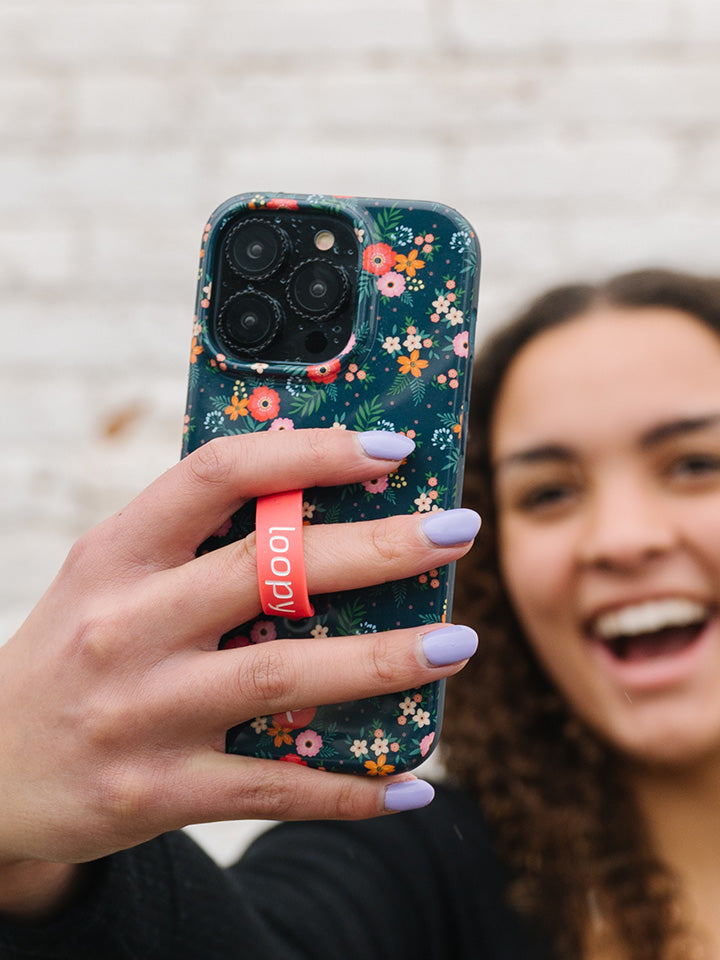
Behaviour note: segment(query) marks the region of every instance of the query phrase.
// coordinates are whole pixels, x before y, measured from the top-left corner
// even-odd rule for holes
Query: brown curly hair
[[[475,548],[458,566],[453,620],[475,625],[481,636],[479,651],[464,671],[450,681],[443,732],[443,755],[451,779],[477,800],[496,835],[500,850],[513,871],[510,902],[547,932],[559,958],[580,958],[601,926],[632,960],[656,960],[674,955],[686,936],[679,918],[678,892],[672,875],[654,855],[643,820],[623,776],[622,760],[571,712],[539,666],[516,619],[502,582],[498,560],[490,451],[490,425],[495,401],[510,363],[525,344],[544,331],[575,319],[600,303],[625,307],[667,306],[693,315],[720,335],[720,280],[655,269],[623,274],[601,284],[580,284],[558,287],[538,299],[514,321],[490,337],[477,360],[469,425],[469,442],[464,503],[481,513],[484,523]]]

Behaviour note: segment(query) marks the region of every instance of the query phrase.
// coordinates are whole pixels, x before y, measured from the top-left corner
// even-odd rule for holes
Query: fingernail
[[[413,440],[403,435],[389,431],[378,430],[357,433],[358,439],[365,453],[372,458],[386,460],[401,460],[408,456],[416,448]]]
[[[481,524],[481,518],[474,510],[462,508],[445,511],[440,511],[425,518],[422,524],[423,531],[430,541],[437,546],[449,546],[469,542],[476,536]]]
[[[432,666],[444,666],[460,662],[469,658],[475,653],[478,645],[478,635],[474,630],[466,626],[456,625],[450,625],[427,633],[422,636],[422,646],[425,657]]]
[[[435,792],[433,786],[426,781],[415,779],[390,784],[386,789],[384,799],[385,810],[397,812],[421,808],[429,804],[433,799]]]

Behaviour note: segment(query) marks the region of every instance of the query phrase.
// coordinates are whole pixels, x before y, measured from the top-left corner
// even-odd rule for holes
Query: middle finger
[[[318,594],[365,587],[411,576],[456,560],[468,551],[479,526],[479,516],[470,510],[452,510],[424,516],[416,514],[348,524],[322,524],[304,528],[304,549],[309,594]],[[244,540],[204,555],[174,569],[156,572],[144,582],[149,592],[144,632],[152,631],[176,649],[190,645],[212,650],[221,635],[259,614],[260,604],[255,557],[255,535],[251,535]]]

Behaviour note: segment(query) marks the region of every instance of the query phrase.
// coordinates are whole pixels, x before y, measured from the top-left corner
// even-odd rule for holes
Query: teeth
[[[599,616],[593,624],[593,631],[606,641],[621,636],[636,635],[655,632],[665,628],[688,626],[705,620],[709,615],[709,607],[685,598],[674,598],[655,601],[650,601],[616,610]]]

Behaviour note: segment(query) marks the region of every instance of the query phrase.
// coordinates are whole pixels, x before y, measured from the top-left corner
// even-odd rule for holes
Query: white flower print
[[[224,418],[222,413],[219,411],[209,411],[204,418],[204,426],[209,432],[216,433],[222,427]]]
[[[391,355],[401,349],[399,336],[391,337],[393,336],[387,336],[382,344],[382,348]]]
[[[464,317],[462,311],[454,307],[449,309],[447,315],[447,319],[452,326],[458,325],[463,323]]]
[[[437,299],[432,302],[432,305],[435,309],[438,314],[448,313],[451,303],[443,294],[439,294]]]
[[[250,725],[253,729],[257,735],[267,730],[268,726],[267,717],[261,716],[253,719]]]
[[[472,242],[472,238],[468,231],[459,231],[452,234],[449,245],[451,249],[458,252],[463,252],[469,248]]]
[[[370,748],[374,752],[376,756],[380,756],[382,754],[387,754],[389,751],[389,742],[387,738],[376,738]]]
[[[413,718],[413,721],[419,729],[430,724],[430,712],[425,710],[417,710]]]
[[[406,695],[405,699],[398,704],[399,708],[403,710],[403,715],[406,716],[415,714],[416,710],[416,705],[412,698]]]
[[[419,335],[415,334],[408,334],[406,338],[403,342],[403,345],[409,350],[417,350],[421,349],[422,345],[422,339]]]
[[[316,639],[325,639],[328,635],[328,627],[318,624],[311,630],[311,636]]]
[[[414,236],[412,229],[405,225],[399,225],[393,232],[390,238],[394,246],[407,246],[412,244]]]
[[[355,739],[353,743],[350,747],[350,751],[357,759],[368,754],[367,740],[363,739]]]
[[[302,514],[303,518],[307,519],[311,519],[316,509],[316,504],[311,504],[307,501],[304,501],[302,507]]]
[[[425,493],[421,493],[419,497],[414,500],[415,505],[418,507],[418,512],[426,512],[430,511],[433,503],[429,496]]]

